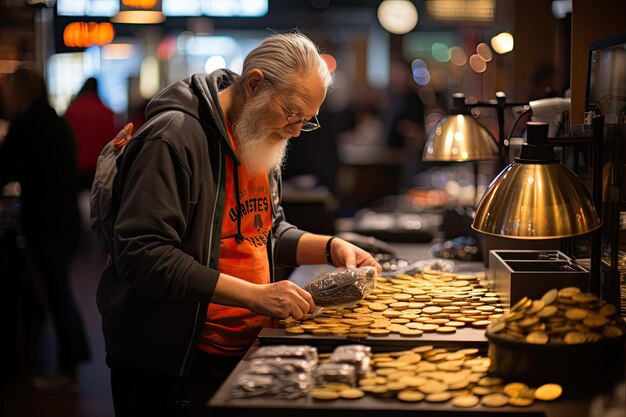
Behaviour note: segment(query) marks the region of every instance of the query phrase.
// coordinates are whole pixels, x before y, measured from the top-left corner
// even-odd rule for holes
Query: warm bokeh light
[[[457,46],[453,46],[455,47],[450,48],[451,60],[452,63],[457,66],[462,66],[466,64],[467,60],[467,55],[463,49]]]
[[[66,47],[78,47],[83,48],[95,45],[105,45],[110,43],[114,40],[115,32],[113,25],[108,22],[103,22],[99,23],[95,22],[71,22],[63,29],[63,41]]]
[[[439,42],[434,42],[431,48],[431,52],[434,59],[440,62],[449,62],[451,58],[451,54],[450,49],[446,44]]]
[[[335,58],[335,57],[329,54],[321,54],[321,57],[325,62],[327,66],[330,73],[334,73],[337,67],[337,62]]]
[[[109,44],[102,47],[102,60],[124,60],[128,59],[132,57],[134,52],[134,45],[129,43],[118,43],[114,44]]]
[[[477,54],[475,54],[470,57],[469,62],[471,69],[477,73],[482,73],[486,71],[487,65],[485,61]]]
[[[132,24],[156,24],[161,23],[165,20],[165,16],[163,15],[161,11],[137,10],[129,10],[125,11],[121,11],[115,16],[110,20],[115,23]]]
[[[159,90],[159,81],[160,77],[159,64],[158,60],[153,56],[147,56],[142,62],[140,68],[139,87],[140,95],[145,99],[151,99]]]
[[[379,21],[382,27],[389,32],[395,34],[404,34],[409,32],[416,26],[418,19],[418,13],[413,3],[408,0],[384,0],[378,8],[377,15]]]
[[[491,45],[494,51],[499,54],[504,54],[509,52],[513,50],[514,46],[514,39],[512,35],[506,32],[502,32],[491,39]]]
[[[476,49],[477,53],[482,60],[486,62],[488,62],[492,60],[493,56],[492,52],[488,45],[485,43],[482,43],[478,44]]]

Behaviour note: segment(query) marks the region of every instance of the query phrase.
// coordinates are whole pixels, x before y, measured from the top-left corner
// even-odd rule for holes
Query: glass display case
[[[604,119],[602,138],[601,165],[602,169],[601,200],[602,222],[600,284],[603,292],[609,301],[621,306],[622,316],[626,316],[626,187],[624,183],[626,177],[626,33],[589,43],[589,49],[586,100],[586,116],[601,115]]]

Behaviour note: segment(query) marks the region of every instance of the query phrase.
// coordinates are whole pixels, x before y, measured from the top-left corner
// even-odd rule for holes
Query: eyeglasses
[[[269,78],[265,77],[265,78],[272,86],[276,92],[280,101],[281,106],[288,114],[287,120],[289,124],[295,124],[302,123],[301,131],[308,132],[313,131],[321,127],[316,115],[310,120],[306,120],[302,117],[289,110],[284,100],[273,83]]]

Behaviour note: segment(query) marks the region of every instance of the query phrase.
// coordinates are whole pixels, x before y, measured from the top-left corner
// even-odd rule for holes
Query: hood
[[[174,83],[159,92],[148,104],[146,108],[146,119],[151,119],[163,112],[172,111],[178,111],[183,112],[195,118],[204,126],[210,130],[219,130],[222,141],[226,144],[230,154],[238,161],[228,139],[227,130],[224,121],[224,116],[219,101],[218,95],[220,91],[230,86],[239,75],[227,69],[221,69],[208,74],[199,73]]]

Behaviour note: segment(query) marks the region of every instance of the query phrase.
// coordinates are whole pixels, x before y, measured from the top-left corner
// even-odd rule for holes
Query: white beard
[[[233,125],[233,130],[241,161],[246,170],[253,175],[267,174],[274,170],[279,171],[285,159],[288,140],[277,139],[272,130],[267,128],[265,115],[270,102],[269,98],[272,94],[263,93],[244,104],[239,118]]]

